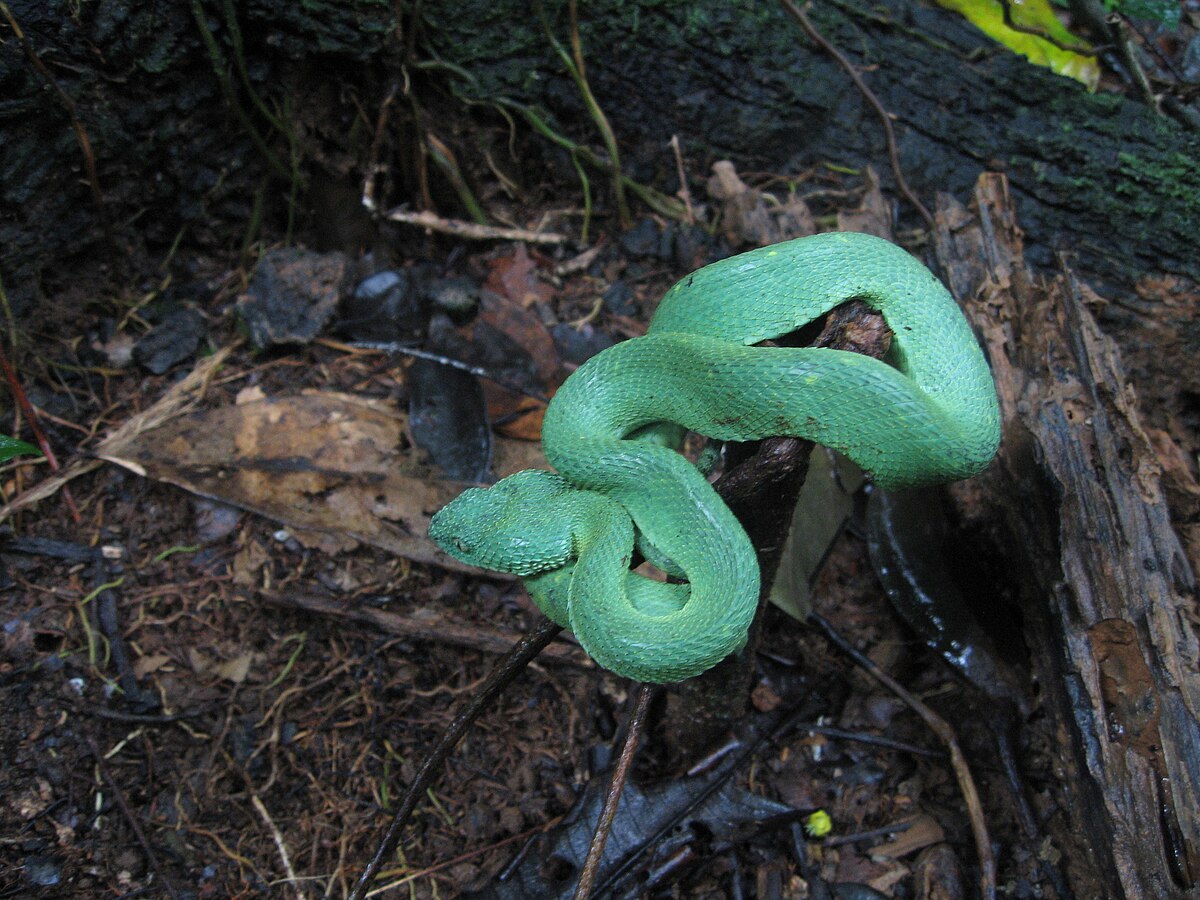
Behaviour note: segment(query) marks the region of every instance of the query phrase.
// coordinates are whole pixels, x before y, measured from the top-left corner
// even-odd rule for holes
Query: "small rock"
[[[654,220],[649,218],[643,218],[633,228],[621,235],[620,244],[623,250],[631,256],[652,256],[658,254],[660,247],[660,239],[659,230]]]
[[[343,301],[338,330],[352,339],[383,342],[410,343],[419,342],[423,337],[427,324],[428,316],[420,294],[415,290],[411,279],[403,270],[385,270],[372,275],[360,283],[351,295]]]
[[[243,515],[243,511],[233,506],[204,498],[196,498],[194,502],[197,539],[201,544],[210,544],[220,540],[230,534],[237,526]]]
[[[634,292],[630,286],[624,280],[615,280],[604,293],[602,299],[605,307],[609,312],[617,315],[628,316],[635,315],[637,311]]]
[[[430,361],[417,359],[408,370],[409,406],[409,423],[414,442],[429,454],[430,458],[450,479],[468,482],[481,482],[488,478],[492,451],[491,431],[487,419],[486,406],[482,388],[474,375]]]
[[[50,886],[58,884],[62,877],[61,862],[51,857],[39,855],[32,855],[25,858],[24,866],[25,876],[31,884],[38,886]]]
[[[254,345],[260,349],[282,344],[311,342],[335,313],[341,294],[346,290],[351,267],[349,258],[338,252],[322,254],[292,248],[271,251],[259,261],[246,293],[238,297],[238,307]]]
[[[614,344],[613,339],[607,334],[597,330],[587,323],[579,329],[567,323],[560,323],[552,328],[551,332],[555,343],[563,359],[576,364],[581,364],[591,357]]]
[[[190,357],[195,353],[206,333],[206,320],[198,310],[186,309],[169,314],[134,345],[132,352],[133,359],[154,374],[163,374],[176,364]]]
[[[425,296],[437,307],[454,316],[462,315],[470,312],[479,305],[479,287],[472,279],[465,277],[452,277],[433,280],[424,289]]]

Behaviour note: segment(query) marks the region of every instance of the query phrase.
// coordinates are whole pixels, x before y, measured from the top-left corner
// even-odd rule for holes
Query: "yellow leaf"
[[[1064,48],[1091,49],[1086,42],[1072,34],[1058,19],[1048,0],[1009,0],[1012,21],[1023,28],[1034,30],[1050,39],[1011,28],[1005,23],[1003,7],[999,0],[936,0],[941,6],[961,14],[986,34],[1015,52],[1021,54],[1035,64],[1050,68],[1054,72],[1082,82],[1091,90],[1095,90],[1100,72],[1096,58]]]

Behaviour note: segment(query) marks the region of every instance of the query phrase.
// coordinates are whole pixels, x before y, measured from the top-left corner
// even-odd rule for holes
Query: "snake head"
[[[524,576],[560,568],[572,556],[572,541],[568,522],[553,514],[561,495],[573,490],[559,475],[543,470],[528,470],[511,475],[491,487],[468,489],[434,515],[429,528],[429,537],[452,556],[469,565]]]

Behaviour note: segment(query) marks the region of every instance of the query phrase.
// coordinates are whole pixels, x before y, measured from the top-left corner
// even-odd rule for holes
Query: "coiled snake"
[[[669,289],[644,336],[615,345],[584,363],[561,387],[546,410],[542,437],[545,456],[558,472],[522,471],[484,489],[468,489],[434,516],[429,535],[449,553],[469,564],[522,576],[535,603],[552,619],[570,629],[598,664],[636,680],[667,683],[698,675],[744,645],[759,596],[759,572],[754,549],[744,531],[701,473],[675,449],[686,429],[724,441],[749,441],[782,434],[807,438],[848,455],[887,489],[966,478],[984,468],[997,450],[1000,428],[996,392],[984,357],[954,299],[926,267],[897,246],[865,234],[828,233],[761,248],[703,267]],[[851,299],[860,299],[881,313],[894,334],[889,364],[843,350],[751,346],[789,333]],[[652,581],[628,569],[635,545],[653,562],[684,581],[678,584]]]

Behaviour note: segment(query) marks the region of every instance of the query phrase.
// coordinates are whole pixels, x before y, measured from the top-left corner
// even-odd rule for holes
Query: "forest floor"
[[[0,829],[0,897],[343,897],[376,847],[394,802],[434,741],[495,662],[494,647],[530,628],[537,615],[517,583],[467,577],[328,532],[323,537],[195,495],[179,472],[159,479],[107,462],[9,520],[3,550],[0,760],[4,760]],[[942,747],[913,710],[865,675],[817,632],[772,607],[759,654],[748,729],[722,751],[750,748],[719,776],[727,785],[717,812],[696,803],[709,782],[683,774],[703,751],[661,731],[661,695],[633,778],[641,792],[671,787],[680,816],[670,838],[655,840],[648,816],[618,823],[620,845],[651,844],[631,884],[661,896],[818,896],[804,877],[870,886],[887,897],[969,896],[978,875],[966,808]],[[405,408],[409,362],[327,340],[257,352],[245,341],[236,306],[252,273],[228,259],[199,256],[171,262],[188,279],[164,290],[155,267],[122,284],[84,275],[22,323],[18,371],[63,462],[89,457],[105,434],[147,410],[220,347],[229,351],[186,413],[194,423],[263,398],[351,395]],[[529,841],[562,825],[590,779],[598,777],[627,711],[631,685],[568,652],[531,666],[453,752],[379,881],[391,896],[451,896],[490,885]],[[640,332],[666,286],[705,258],[729,252],[715,239],[647,218],[632,231],[604,237],[599,254],[572,270],[573,252],[427,237],[419,251],[440,273],[490,287],[521,324],[506,326],[513,344],[554,333],[564,356],[577,355],[557,321],[596,346]],[[1055,848],[1040,832],[1022,833],[1012,787],[996,748],[993,704],[962,681],[914,636],[891,609],[873,573],[861,529],[852,521],[831,546],[813,589],[814,607],[844,636],[943,715],[957,731],[980,789],[1006,895],[1054,897]],[[181,308],[198,310],[206,322],[203,345],[158,376],[129,358],[128,347]],[[810,184],[824,199],[816,208],[819,223],[888,228],[878,194],[849,177],[846,184]],[[1020,735],[1020,786],[1044,823],[1055,767],[1054,736],[1039,733],[1036,714]],[[541,866],[508,896],[529,896],[535,876],[549,897],[571,886],[574,869],[549,866],[546,849],[533,850]],[[393,613],[400,631],[294,607],[314,597],[342,609]],[[8,466],[3,490],[12,500],[51,474],[43,464]],[[180,447],[149,431],[140,458],[160,473]],[[809,837],[791,827],[820,808],[833,820],[828,837]],[[234,469],[260,460],[239,431],[226,462]],[[510,441],[536,437],[536,427],[510,419]],[[259,497],[282,487],[263,469]]]

